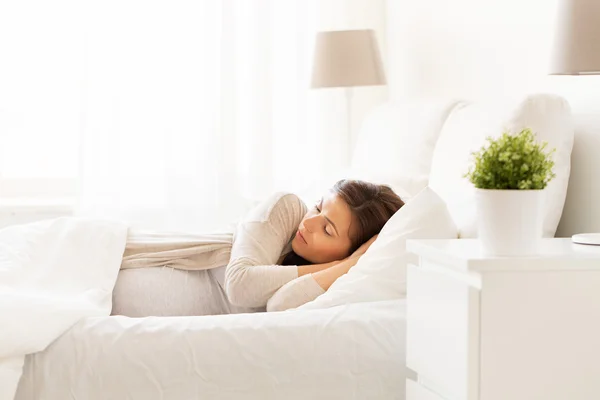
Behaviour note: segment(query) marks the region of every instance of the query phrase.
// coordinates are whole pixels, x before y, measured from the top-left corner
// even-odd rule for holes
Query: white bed
[[[76,325],[44,351],[28,357],[16,399],[58,399],[224,399],[404,399],[404,339],[405,304],[403,300],[385,302],[357,304],[322,310],[199,317],[139,318],[113,317],[90,318]]]
[[[148,318],[104,317],[87,319],[74,326],[42,352],[27,357],[16,400],[93,399],[362,399],[404,399],[405,300],[339,306],[322,310],[300,310],[278,313],[241,314],[204,317],[152,317]],[[565,208],[557,236],[564,236],[583,231],[600,231],[600,182],[594,173],[600,169],[598,158],[600,122],[596,117],[576,115],[576,129],[571,175]],[[363,145],[362,167],[377,162],[376,167],[388,170],[388,160],[398,160],[411,164],[406,167],[416,179],[412,182],[417,188],[427,176],[429,165],[420,174],[416,164],[423,165],[425,147],[414,150],[420,140],[433,147],[431,136],[413,134],[417,128],[424,132],[438,129],[441,122],[427,113],[418,114],[409,109],[401,111],[387,105],[377,116],[374,126],[379,136],[404,146],[387,146],[387,153],[375,153],[367,157],[374,149]],[[395,137],[399,127],[411,136],[401,140]],[[448,114],[443,107],[433,113],[443,120]],[[360,133],[374,143],[373,131]],[[415,114],[415,121],[398,123],[399,118],[409,119]],[[425,124],[418,118],[429,118]],[[384,133],[386,125],[391,131]]]

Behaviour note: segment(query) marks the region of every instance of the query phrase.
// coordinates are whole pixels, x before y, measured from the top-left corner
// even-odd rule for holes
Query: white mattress
[[[322,310],[315,310],[194,317],[164,317],[130,318],[118,316],[87,319],[77,324],[42,352],[28,356],[16,398],[20,400],[77,399],[93,400],[98,399],[302,399],[403,399],[405,375],[405,300],[356,304]]]

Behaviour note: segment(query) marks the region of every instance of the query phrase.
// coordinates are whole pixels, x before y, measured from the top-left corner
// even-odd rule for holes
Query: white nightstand
[[[407,367],[417,374],[417,381],[407,380],[407,400],[587,400],[600,399],[600,247],[573,244],[570,239],[545,239],[539,257],[492,258],[481,256],[478,240],[462,239],[458,240],[407,240],[407,250],[414,255],[414,262],[408,266],[407,303]]]

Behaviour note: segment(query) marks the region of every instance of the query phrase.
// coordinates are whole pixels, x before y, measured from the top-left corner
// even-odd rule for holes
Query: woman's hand
[[[368,249],[376,239],[377,239],[378,235],[374,235],[373,237],[366,242],[361,245],[355,252],[346,259],[344,261],[348,267],[348,270],[357,264],[358,260],[365,254]]]
[[[378,235],[379,234],[376,234],[370,239],[359,247],[349,258],[359,258],[366,252],[373,242],[377,239]]]
[[[347,273],[358,261],[376,239],[377,234],[368,241],[362,245],[351,255],[342,261],[329,268],[312,274],[316,282],[320,285],[323,290],[328,290],[331,285],[341,276]]]

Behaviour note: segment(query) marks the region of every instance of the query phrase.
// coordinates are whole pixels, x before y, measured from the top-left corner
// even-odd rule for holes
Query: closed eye
[[[334,236],[328,232],[326,228],[326,224],[323,228],[324,231],[327,236]],[[316,211],[320,213],[321,211],[320,207],[318,206],[320,205],[315,205],[314,208]]]

